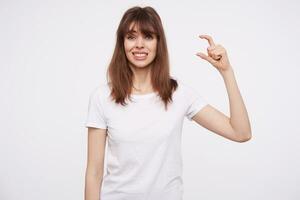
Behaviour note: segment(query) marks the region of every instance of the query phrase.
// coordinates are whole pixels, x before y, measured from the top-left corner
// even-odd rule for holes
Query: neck
[[[139,93],[143,93],[152,92],[153,90],[151,80],[151,74],[150,67],[145,67],[147,68],[140,68],[142,69],[134,68],[132,70],[134,75],[133,78],[133,90]]]

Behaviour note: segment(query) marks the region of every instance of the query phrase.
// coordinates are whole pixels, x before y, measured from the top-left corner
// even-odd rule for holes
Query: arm
[[[197,55],[211,63],[218,70],[222,76],[225,84],[229,99],[230,109],[230,118],[210,105],[208,105],[196,114],[192,119],[204,127],[222,136],[231,140],[239,142],[243,142],[248,141],[252,137],[250,124],[246,108],[239,90],[236,81],[233,70],[229,62],[226,51],[221,45],[215,45],[211,37],[206,35],[202,35],[201,38],[207,39],[210,45],[208,49],[208,56],[202,53],[198,53]]]
[[[85,200],[99,200],[100,198],[100,191],[102,184],[104,161],[105,152],[106,136],[107,136],[106,129],[94,128],[88,128],[88,155],[86,172],[85,179]]]
[[[234,73],[231,67],[227,70],[221,73],[224,80],[228,95],[229,99],[230,109],[230,123],[233,128],[238,135],[237,136],[243,140],[249,140],[251,137],[251,128],[246,108],[244,104],[244,103],[234,76]]]
[[[221,112],[210,105],[206,106],[197,113],[192,119],[200,125],[224,137],[233,141],[239,142],[243,142],[247,141],[251,139],[251,129],[249,120],[246,108],[244,104],[234,77],[233,72],[228,72],[228,74],[224,75],[224,81],[226,85],[228,95],[230,104],[230,117],[226,116]]]

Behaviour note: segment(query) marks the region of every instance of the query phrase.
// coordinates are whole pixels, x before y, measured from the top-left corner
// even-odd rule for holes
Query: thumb
[[[203,53],[197,53],[196,55],[202,58],[203,59],[207,60],[208,62],[213,63],[214,60],[210,57],[206,55]]]

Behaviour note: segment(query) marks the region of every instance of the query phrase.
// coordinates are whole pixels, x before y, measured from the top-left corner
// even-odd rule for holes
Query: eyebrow
[[[130,31],[127,31],[126,35],[129,34],[127,35],[132,35],[137,33],[137,31],[133,30],[129,30]],[[156,34],[153,32],[148,32],[144,34],[147,35],[151,35],[151,36]],[[142,34],[143,34],[143,33],[142,32]]]
[[[137,33],[137,31],[133,30],[129,30],[129,32],[128,30],[126,34],[130,34]]]

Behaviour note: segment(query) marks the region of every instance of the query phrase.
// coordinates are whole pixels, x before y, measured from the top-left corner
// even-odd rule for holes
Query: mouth
[[[134,57],[134,59],[139,60],[143,60],[147,58],[148,54],[149,53],[143,52],[132,52],[132,53]]]

